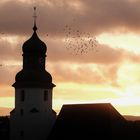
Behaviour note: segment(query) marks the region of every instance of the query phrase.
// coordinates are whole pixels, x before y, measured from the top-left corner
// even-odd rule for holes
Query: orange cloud
[[[100,84],[104,85],[109,84],[113,86],[117,86],[117,81],[116,83],[117,77],[117,75],[118,65],[111,65],[107,66],[103,65],[89,64],[80,64],[64,63],[54,63],[50,64],[49,65],[49,71],[51,71],[55,81],[58,82],[63,82],[65,83],[70,82],[74,83],[89,84],[100,85]]]

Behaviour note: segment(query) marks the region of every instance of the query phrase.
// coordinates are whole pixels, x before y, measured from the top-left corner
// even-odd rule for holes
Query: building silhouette
[[[58,116],[50,134],[47,140],[139,140],[140,138],[140,121],[129,121],[125,120],[123,116],[109,103],[100,103],[96,104],[83,104],[63,105],[63,106]]]
[[[5,140],[9,140],[9,125],[10,127],[9,122],[9,116],[1,116],[0,119],[0,139]]]
[[[15,107],[10,113],[10,140],[46,140],[47,137],[53,125],[56,118],[56,114],[54,110],[52,108],[52,99],[53,89],[55,86],[52,82],[52,77],[45,69],[45,59],[46,55],[47,47],[44,42],[42,42],[39,38],[37,34],[37,30],[36,23],[34,21],[33,34],[30,39],[25,42],[22,47],[23,55],[23,67],[21,71],[16,74],[15,83],[12,85],[15,89]]]

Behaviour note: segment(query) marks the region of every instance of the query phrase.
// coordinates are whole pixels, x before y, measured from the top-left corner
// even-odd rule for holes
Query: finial
[[[34,25],[33,30],[36,31],[37,30],[36,23],[37,16],[36,13],[36,7],[35,6],[33,7],[34,11],[34,16],[33,14],[34,21]]]

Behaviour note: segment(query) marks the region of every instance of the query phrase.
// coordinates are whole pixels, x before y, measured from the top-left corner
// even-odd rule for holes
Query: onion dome
[[[52,78],[51,74],[46,71],[45,68],[45,59],[46,55],[45,54],[47,50],[46,44],[42,41],[41,41],[37,35],[36,31],[37,29],[36,24],[34,24],[33,30],[34,32],[31,38],[24,43],[22,48],[23,52],[23,69],[19,72],[17,74],[15,79],[16,81],[13,85],[13,87],[18,88],[52,88],[56,86],[52,83]]]
[[[23,44],[23,49],[22,47],[23,53],[27,54],[25,53],[46,53],[47,49],[46,44],[42,41],[40,40],[36,32],[37,28],[35,24],[33,28],[34,33],[33,33],[32,37]]]

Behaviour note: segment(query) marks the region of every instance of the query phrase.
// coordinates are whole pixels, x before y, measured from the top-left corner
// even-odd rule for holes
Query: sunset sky
[[[5,115],[9,113],[9,108],[14,108],[14,89],[11,85],[15,82],[15,75],[22,67],[22,45],[32,35],[33,19],[33,6],[37,6],[37,16],[38,37],[46,43],[48,51],[47,52],[46,67],[47,71],[52,74],[53,82],[56,86],[53,91],[53,106],[54,110],[59,111],[62,105],[62,104],[75,103],[86,103],[109,102],[123,115],[140,115],[140,0],[0,0],[0,62],[3,66],[0,67],[0,115]],[[92,49],[89,44],[89,50],[85,53],[76,55],[73,49],[67,49],[70,42],[65,41],[67,36],[65,29],[68,26],[71,30],[80,32],[80,37],[81,38],[85,39],[80,45],[87,43],[88,39],[85,35],[89,34],[91,39],[96,38],[97,46]],[[72,41],[72,48],[77,47],[75,40],[79,38],[71,39],[76,34],[72,32],[68,39]]]

